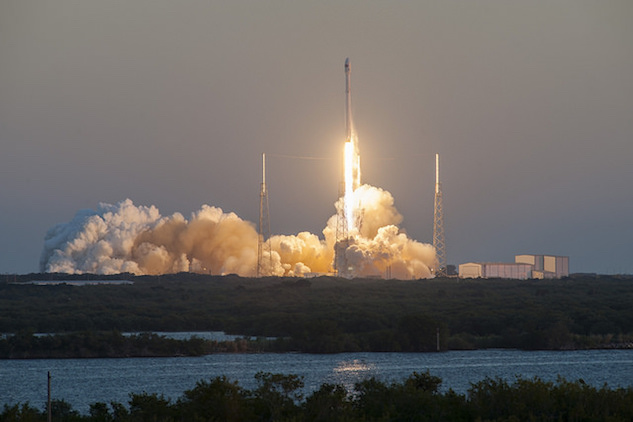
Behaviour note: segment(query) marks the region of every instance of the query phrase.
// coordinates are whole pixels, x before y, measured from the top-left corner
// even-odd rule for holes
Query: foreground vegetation
[[[109,277],[90,275],[40,274],[7,277],[0,285],[0,333],[17,333],[13,346],[5,338],[4,350],[17,356],[30,354],[45,341],[69,344],[67,350],[83,350],[83,355],[98,356],[136,355],[145,349],[150,356],[160,356],[164,346],[174,355],[213,352],[225,347],[237,349],[225,351],[297,351],[323,353],[351,351],[436,351],[438,327],[441,349],[511,348],[528,349],[633,348],[633,276],[576,276],[561,280],[459,280],[455,279],[409,280],[344,279],[329,277],[311,279],[279,278],[252,279],[235,276],[208,276],[185,273],[172,275],[135,277],[128,274],[110,277],[134,281],[132,285],[44,286],[21,284],[29,280],[105,279]],[[275,342],[251,342],[244,346],[170,343],[154,339],[138,346],[125,345],[117,352],[100,340],[115,332],[149,332],[154,331],[219,331],[246,336],[280,338]],[[60,339],[33,340],[32,333],[74,333],[70,340]]]
[[[349,394],[342,385],[324,384],[305,399],[301,391],[304,381],[295,375],[260,373],[255,375],[258,387],[252,390],[245,389],[224,377],[198,382],[196,386],[174,401],[155,394],[131,394],[128,406],[118,403],[93,403],[87,415],[82,415],[64,401],[54,401],[51,405],[53,420],[101,422],[151,421],[155,422],[184,421],[449,421],[633,421],[633,389],[610,389],[606,386],[599,388],[588,386],[583,381],[571,382],[561,379],[554,383],[535,378],[530,380],[518,379],[512,383],[499,379],[486,379],[472,385],[466,395],[440,391],[441,379],[427,373],[414,373],[403,382],[388,384],[373,378],[357,383],[353,393]],[[47,411],[40,411],[27,404],[5,405],[0,417],[1,421],[46,421]]]

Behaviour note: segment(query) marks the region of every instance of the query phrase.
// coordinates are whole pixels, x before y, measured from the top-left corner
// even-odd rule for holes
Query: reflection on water
[[[200,357],[164,358],[25,360],[5,360],[0,362],[0,405],[30,402],[34,406],[43,409],[47,394],[47,372],[51,371],[53,398],[65,400],[82,413],[87,413],[91,403],[112,401],[128,404],[130,393],[157,393],[174,400],[182,396],[183,392],[194,387],[197,381],[211,379],[224,374],[249,390],[257,387],[254,375],[261,371],[274,373],[295,374],[303,377],[305,383],[304,394],[309,395],[325,383],[344,385],[351,392],[357,382],[373,377],[388,383],[402,381],[414,372],[428,372],[443,379],[441,390],[446,391],[450,388],[460,394],[465,394],[472,383],[480,381],[486,377],[500,377],[512,382],[517,375],[526,378],[539,377],[547,381],[556,381],[558,375],[572,381],[582,378],[589,384],[600,388],[606,382],[610,387],[633,386],[633,350],[605,350],[550,352],[525,352],[513,350],[480,350],[476,351],[454,351],[442,353],[351,353],[327,355],[295,354],[217,354]]]
[[[343,361],[339,362],[337,366],[332,370],[335,372],[354,373],[358,374],[359,373],[366,373],[374,368],[374,364],[368,364],[363,360],[356,359],[349,361]]]
[[[350,360],[342,360],[332,369],[332,375],[328,378],[332,380],[327,382],[344,386],[347,390],[351,392],[354,390],[355,384],[363,380],[368,379],[377,375],[375,363],[369,363],[364,359],[354,359]]]

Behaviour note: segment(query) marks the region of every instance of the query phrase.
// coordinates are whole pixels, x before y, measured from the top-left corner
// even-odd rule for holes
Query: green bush
[[[388,384],[373,377],[357,383],[353,391],[348,391],[341,385],[325,384],[304,399],[302,392],[303,380],[295,375],[260,373],[256,374],[257,388],[248,391],[225,377],[218,377],[209,381],[200,381],[175,402],[158,395],[149,393],[131,394],[127,408],[119,403],[96,403],[92,404],[88,415],[80,415],[66,402],[57,400],[52,403],[53,421],[94,422],[248,421],[464,421],[633,421],[633,388],[610,389],[606,385],[600,388],[589,386],[581,380],[574,382],[559,379],[555,382],[547,382],[537,378],[529,379],[517,378],[512,384],[505,380],[488,378],[473,384],[465,395],[440,391],[441,379],[426,373],[414,373],[404,381]],[[39,411],[26,404],[5,405],[0,417],[0,421],[17,422],[46,421],[46,410]]]

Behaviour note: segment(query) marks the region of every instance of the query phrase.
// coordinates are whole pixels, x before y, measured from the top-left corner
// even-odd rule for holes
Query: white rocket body
[[[352,168],[346,170],[351,172],[352,176],[351,191],[355,190],[361,185],[360,170],[360,157],[358,143],[358,138],[354,126],[352,116],[351,93],[351,65],[350,60],[348,57],[345,61],[346,101],[345,109],[346,125],[346,142],[352,145],[350,149],[353,151]],[[351,163],[347,163],[348,166]]]
[[[349,57],[345,61],[345,79],[346,83],[345,87],[346,97],[346,114],[345,112],[346,120],[346,142],[352,141],[352,126],[351,103],[351,67]]]

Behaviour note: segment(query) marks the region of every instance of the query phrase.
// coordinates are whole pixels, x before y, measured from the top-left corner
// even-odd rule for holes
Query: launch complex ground
[[[176,273],[235,274],[245,277],[308,277],[327,275],[348,278],[378,278],[406,280],[447,276],[447,267],[442,186],[440,182],[439,154],[436,154],[435,175],[433,237],[432,245],[411,239],[399,226],[403,219],[395,207],[392,195],[383,189],[362,183],[359,138],[352,119],[351,84],[351,63],[347,58],[344,65],[345,79],[345,137],[342,143],[342,167],[338,198],[335,203],[335,213],[326,223],[322,237],[305,231],[294,235],[271,235],[265,155],[262,156],[262,179],[260,193],[259,224],[255,225],[217,207],[204,205],[187,220],[180,212],[164,217],[155,206],[137,206],[129,198],[114,204],[100,203],[96,210],[80,210],[71,221],[54,226],[47,232],[40,261],[41,273],[159,275]],[[539,264],[543,259],[534,258],[532,263],[521,261],[496,268],[487,263],[469,263],[463,277],[493,277],[520,274],[519,278],[565,276],[569,272],[562,264],[552,269]]]

